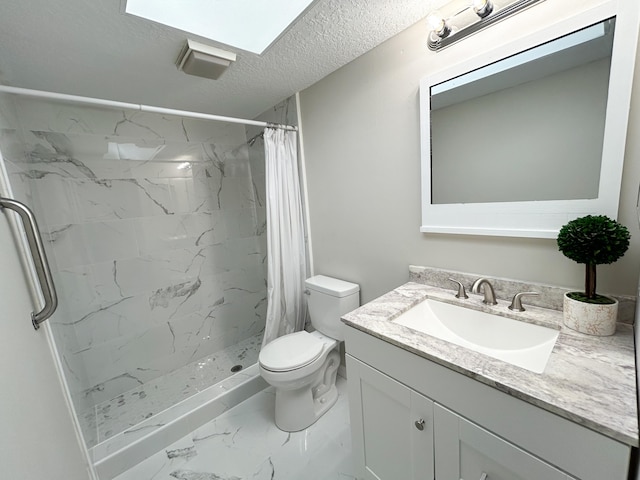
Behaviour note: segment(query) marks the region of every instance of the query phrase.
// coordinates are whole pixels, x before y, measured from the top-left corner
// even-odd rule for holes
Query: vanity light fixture
[[[427,18],[429,29],[428,46],[430,50],[437,51],[512,15],[543,0],[454,0],[437,11],[430,14]]]

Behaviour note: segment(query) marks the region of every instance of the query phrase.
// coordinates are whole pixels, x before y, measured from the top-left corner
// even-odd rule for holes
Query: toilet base
[[[337,389],[335,385],[337,372],[340,361],[339,353],[334,351],[329,354],[324,370],[314,385],[292,390],[284,390],[276,387],[275,412],[275,423],[278,428],[287,432],[294,432],[304,430],[313,424],[336,403],[338,396]]]

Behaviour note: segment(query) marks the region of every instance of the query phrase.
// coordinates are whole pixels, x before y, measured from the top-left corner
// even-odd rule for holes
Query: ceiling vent
[[[224,72],[236,59],[236,54],[224,50],[198,43],[188,39],[176,62],[178,69],[188,74],[216,80],[221,76]]]

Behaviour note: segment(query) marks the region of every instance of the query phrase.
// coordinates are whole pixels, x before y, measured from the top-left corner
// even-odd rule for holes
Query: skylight
[[[263,53],[315,0],[163,0],[126,0],[125,13],[140,17],[197,35],[239,49],[258,54]]]

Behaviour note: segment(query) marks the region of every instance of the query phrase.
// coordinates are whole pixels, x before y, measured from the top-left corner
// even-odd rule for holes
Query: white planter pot
[[[564,298],[563,310],[564,314],[564,324],[568,327],[582,333],[599,336],[608,336],[615,334],[618,306],[618,300],[612,299],[615,302],[611,304],[591,304],[582,302],[572,299],[565,293]]]

